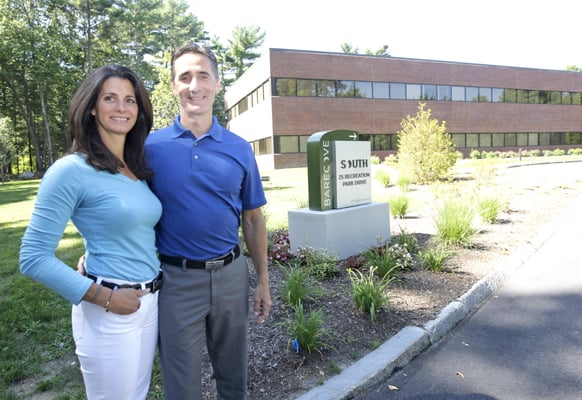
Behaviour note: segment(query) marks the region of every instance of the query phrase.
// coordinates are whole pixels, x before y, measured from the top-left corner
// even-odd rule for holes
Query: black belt
[[[189,269],[196,269],[217,270],[231,263],[239,257],[240,253],[240,248],[237,244],[228,254],[204,261],[193,260],[180,257],[169,256],[161,254],[159,254],[159,258],[162,263]]]
[[[150,289],[151,293],[154,293],[162,288],[162,271],[160,271],[157,277],[151,281],[144,284],[119,284],[103,280],[98,283],[98,277],[91,274],[87,274],[87,277],[91,279],[100,285],[114,290],[129,288],[133,289],[140,290]]]

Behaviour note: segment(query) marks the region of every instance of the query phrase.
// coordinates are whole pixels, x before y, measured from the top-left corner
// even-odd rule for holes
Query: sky
[[[361,53],[368,49],[374,51],[388,44],[388,52],[393,57],[563,70],[570,64],[582,68],[582,37],[580,28],[582,1],[578,0],[389,0],[357,0],[353,1],[307,0],[284,1],[272,0],[232,0],[212,1],[190,0],[190,11],[203,23],[211,36],[217,35],[225,46],[235,27],[259,26],[266,34],[262,51],[268,48],[276,48],[333,52],[342,52],[340,44],[349,43]]]

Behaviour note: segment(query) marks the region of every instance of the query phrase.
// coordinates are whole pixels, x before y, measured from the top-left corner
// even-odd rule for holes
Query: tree
[[[6,117],[0,119],[0,169],[1,181],[4,185],[5,179],[5,171],[8,166],[10,166],[12,158],[12,154],[15,149],[12,138],[10,132],[9,123],[9,119]]]
[[[340,45],[341,49],[344,54],[359,54],[359,48],[355,47],[350,43],[345,42]]]
[[[398,163],[400,171],[413,182],[424,184],[448,177],[457,157],[455,148],[450,136],[447,132],[445,120],[439,125],[438,120],[432,118],[430,109],[424,110],[425,103],[420,103],[415,117],[409,116],[401,122],[402,130],[398,132]]]
[[[369,48],[365,50],[364,54],[368,55],[390,57],[389,50],[388,52],[389,45],[384,45],[378,49],[373,51]],[[354,46],[350,43],[345,42],[340,45],[343,53],[346,54],[359,54],[359,48]]]
[[[263,45],[266,33],[261,31],[261,28],[255,25],[249,27],[244,27],[236,26],[232,33],[232,39],[228,40],[229,45],[224,60],[226,69],[234,75],[234,80],[238,79],[253,63],[256,59],[260,57],[260,53],[253,51]],[[225,84],[230,83],[227,81]]]
[[[582,67],[580,67],[580,68],[575,65],[569,65],[571,66],[567,66],[566,69],[567,71],[582,72]]]
[[[164,56],[165,62],[160,66],[156,67],[157,75],[157,83],[154,87],[151,98],[154,114],[154,122],[153,129],[157,130],[172,124],[174,119],[179,111],[177,102],[171,87],[171,80],[169,66],[171,55],[168,51]]]

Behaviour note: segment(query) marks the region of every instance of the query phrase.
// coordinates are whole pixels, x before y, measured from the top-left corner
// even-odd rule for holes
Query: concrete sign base
[[[288,211],[289,236],[291,247],[291,252],[295,254],[299,247],[311,247],[317,250],[324,249],[335,254],[342,260],[359,253],[382,242],[390,241],[390,216],[388,203],[373,202],[368,204],[339,209],[334,209],[323,211],[312,210],[307,208]]]

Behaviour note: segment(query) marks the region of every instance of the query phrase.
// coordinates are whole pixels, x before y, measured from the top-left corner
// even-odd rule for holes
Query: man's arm
[[[244,210],[242,214],[242,231],[244,239],[257,273],[257,284],[254,295],[254,313],[260,323],[264,322],[268,317],[272,303],[270,294],[267,252],[267,235],[266,226],[262,212],[260,208],[250,210]]]

